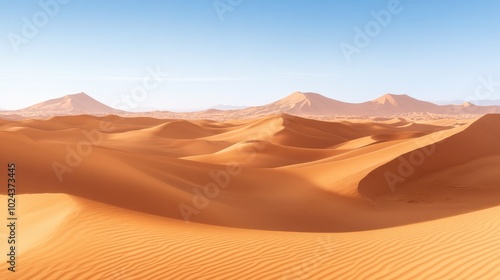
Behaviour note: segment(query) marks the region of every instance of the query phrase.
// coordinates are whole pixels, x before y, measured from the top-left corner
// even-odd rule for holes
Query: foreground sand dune
[[[298,233],[235,229],[182,222],[118,208],[66,195],[46,194],[42,195],[24,195],[20,198],[23,217],[44,217],[39,221],[45,221],[49,217],[61,217],[50,224],[50,230],[43,239],[39,239],[38,223],[27,219],[21,221],[22,233],[19,239],[23,250],[20,255],[20,266],[15,278],[5,270],[5,264],[0,265],[0,279],[7,279],[252,279],[495,279],[500,273],[500,240],[497,235],[500,224],[500,208],[496,207],[466,214],[423,223],[371,231],[351,233]],[[25,244],[30,240],[38,239],[37,244]],[[6,196],[0,196],[2,202]]]
[[[85,115],[38,120],[0,121],[1,162],[16,161],[17,168],[20,215],[19,240],[19,272],[15,279],[492,279],[498,275],[500,183],[499,115],[487,115],[475,120],[409,121],[403,118],[378,120],[320,121],[281,114],[250,120],[214,121],[162,120],[151,118],[100,117]],[[0,279],[13,279],[3,268],[0,272]]]

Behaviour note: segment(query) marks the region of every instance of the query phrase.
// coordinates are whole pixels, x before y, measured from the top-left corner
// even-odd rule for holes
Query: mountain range
[[[138,116],[143,116],[161,118],[204,119],[244,119],[284,113],[299,116],[317,118],[340,117],[390,117],[416,115],[445,115],[476,116],[491,113],[500,113],[500,106],[478,106],[467,102],[460,105],[440,105],[416,99],[404,94],[400,95],[394,94],[386,94],[374,100],[358,103],[351,103],[335,100],[316,93],[302,92],[294,92],[284,98],[266,105],[237,109],[227,110],[212,109],[194,112],[173,112],[167,111],[131,112],[119,110],[106,105],[83,93],[73,94],[49,100],[18,110],[0,112],[0,116],[4,118],[42,118],[69,115],[117,115],[129,117]]]

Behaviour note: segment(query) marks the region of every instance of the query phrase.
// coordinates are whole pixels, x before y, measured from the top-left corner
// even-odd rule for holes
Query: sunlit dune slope
[[[118,208],[66,195],[56,194],[24,195],[20,197],[20,215],[27,218],[21,221],[19,263],[18,272],[12,273],[6,270],[6,263],[0,264],[0,278],[8,280],[69,279],[339,279],[495,279],[500,273],[500,241],[497,230],[500,226],[500,211],[499,207],[428,222],[380,230],[351,233],[301,233],[235,229],[182,222]],[[41,223],[50,223],[41,228]],[[2,202],[6,196],[0,196]]]

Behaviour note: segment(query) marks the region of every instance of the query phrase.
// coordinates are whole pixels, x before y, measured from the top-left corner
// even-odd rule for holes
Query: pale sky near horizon
[[[298,90],[319,93],[331,98],[349,102],[361,102],[374,99],[385,93],[405,94],[428,101],[466,99],[471,98],[500,99],[500,39],[498,35],[500,2],[491,0],[485,1],[364,0],[358,1],[291,0],[287,1],[241,0],[173,0],[169,1],[135,0],[61,0],[0,1],[0,93],[2,97],[0,108],[17,109],[45,100],[83,91],[109,106],[124,95],[144,89],[143,80],[151,71],[168,72],[157,80],[147,80],[147,95],[138,106],[162,109],[202,109],[218,104],[243,105],[259,105],[269,103]],[[478,96],[476,90],[489,78],[490,86]],[[348,60],[341,47],[348,45],[353,52]]]

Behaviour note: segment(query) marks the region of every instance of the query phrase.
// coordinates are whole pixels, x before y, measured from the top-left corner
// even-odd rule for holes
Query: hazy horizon
[[[201,108],[177,108],[161,107],[129,106],[125,105],[128,103],[122,101],[119,97],[110,103],[103,102],[97,97],[85,92],[79,92],[85,94],[103,104],[115,109],[127,109],[123,111],[136,112],[149,112],[158,110],[160,111],[164,110],[174,112],[193,112],[211,109],[228,110],[235,110],[249,108],[251,107],[267,105],[282,99],[293,93],[291,93],[281,97],[281,99],[271,100],[267,103],[252,105],[237,104],[239,105],[221,103],[212,105],[212,106]],[[482,100],[477,100],[469,101],[472,103],[479,106],[500,106],[500,100],[480,99]],[[458,99],[456,100],[439,100],[435,101],[421,100],[433,103],[437,105],[460,105],[467,101]],[[40,100],[28,106],[20,108],[12,108],[14,109],[0,107],[0,110],[15,111],[37,104],[51,100],[61,98],[65,96],[74,95],[78,93],[72,93],[66,95],[48,99],[46,100]],[[372,99],[359,102],[352,102],[355,103],[361,103],[371,101],[381,97],[385,94],[381,94],[372,98]],[[132,104],[139,104],[139,101],[134,101],[132,96],[124,95],[131,99]],[[301,92],[308,94],[310,93],[324,95],[320,93],[308,92]],[[396,95],[404,95],[400,94],[385,93],[387,94]],[[346,102],[348,101],[337,99],[339,101]]]

